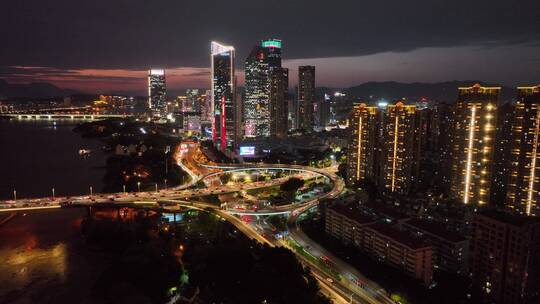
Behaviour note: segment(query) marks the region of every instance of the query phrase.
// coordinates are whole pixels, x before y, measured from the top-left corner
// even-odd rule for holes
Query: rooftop
[[[479,212],[478,212],[476,216],[482,216],[502,222],[508,224],[518,226],[522,226],[528,224],[540,224],[540,218],[536,218],[517,215],[512,213],[495,210],[484,210]]]
[[[371,229],[382,235],[386,236],[396,242],[404,245],[414,250],[415,249],[425,248],[430,246],[421,239],[415,236],[408,232],[399,230],[388,224],[380,223],[375,223],[370,225],[365,229]]]
[[[406,223],[419,229],[427,232],[452,242],[461,242],[467,240],[456,232],[450,231],[446,229],[444,224],[436,222],[423,219],[411,219],[406,221]]]
[[[375,222],[375,219],[365,214],[364,214],[357,208],[349,205],[349,206],[339,203],[338,203],[328,208],[360,224],[366,224]]]
[[[376,202],[368,202],[365,206],[369,208],[383,216],[391,218],[395,220],[400,220],[409,218],[409,216],[401,211],[396,207],[384,204],[385,203],[374,201]]]

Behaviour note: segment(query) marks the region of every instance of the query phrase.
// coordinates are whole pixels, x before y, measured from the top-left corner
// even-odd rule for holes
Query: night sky
[[[384,0],[368,1],[288,0],[284,1],[268,0],[193,1],[189,0],[19,0],[2,1],[0,23],[0,77],[12,82],[46,81],[65,88],[73,88],[89,92],[122,91],[144,93],[146,84],[146,68],[163,67],[168,70],[168,86],[174,88],[209,87],[209,44],[213,40],[236,46],[237,66],[241,83],[244,59],[257,41],[269,37],[283,39],[284,66],[291,68],[291,86],[296,83],[296,66],[306,64],[317,65],[317,86],[347,87],[369,81],[434,82],[438,81],[476,79],[508,85],[530,85],[540,83],[540,1],[536,0]]]

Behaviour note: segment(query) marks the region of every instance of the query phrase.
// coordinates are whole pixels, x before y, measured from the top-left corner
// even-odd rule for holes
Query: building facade
[[[287,102],[288,96],[288,69],[286,68],[277,67],[270,70],[270,89],[269,100],[270,114],[269,127],[270,125],[269,135],[273,137],[284,138],[287,136],[288,126],[288,106]]]
[[[404,105],[401,101],[393,105],[369,106],[362,104],[354,105],[349,121],[350,129],[347,164],[347,182],[351,184],[368,181],[373,182],[379,189],[388,193],[407,194],[415,187],[419,180],[419,159],[423,155],[419,152],[422,147],[422,136],[427,136],[421,130],[422,122],[418,118],[418,112],[415,105]]]
[[[350,131],[348,148],[347,167],[347,182],[352,185],[358,182],[364,182],[368,179],[375,181],[375,155],[377,152],[377,118],[378,108],[361,104],[355,104],[351,113],[350,122]]]
[[[298,93],[297,91],[298,115],[297,119],[298,121],[298,128],[303,129],[310,131],[313,129],[314,121],[313,112],[315,100],[315,66],[299,66],[298,75]]]
[[[455,232],[447,230],[444,224],[430,221],[423,219],[409,219],[402,224],[402,228],[416,234],[420,237],[424,238],[429,244],[433,246],[434,252],[434,267],[448,272],[463,275],[468,275],[469,240]]]
[[[159,116],[167,116],[166,90],[165,69],[150,69],[148,72],[148,106],[150,110],[154,115]]]
[[[452,138],[451,194],[465,204],[488,204],[490,196],[492,168],[497,107],[500,93],[500,87],[484,87],[477,84],[471,87],[459,87],[458,98],[454,112],[454,124]]]
[[[473,220],[474,229],[471,247],[472,257],[472,280],[474,293],[486,303],[507,304],[527,304],[540,303],[540,221],[536,218],[512,215],[496,211],[484,211],[476,214]]]
[[[255,46],[245,61],[245,88],[244,117],[244,129],[245,137],[266,137],[271,136],[271,125],[272,117],[270,100],[271,86],[271,75],[274,69],[281,69],[281,40],[273,39],[261,41],[259,45]]]
[[[507,187],[507,206],[521,214],[529,216],[540,216],[540,196],[539,192],[540,188],[540,160],[538,159],[540,155],[539,147],[540,125],[540,85],[531,87],[518,87],[518,98],[513,111],[511,145],[511,162],[509,179]]]
[[[213,112],[212,125],[212,138],[215,146],[223,151],[227,150],[232,151],[234,150],[238,141],[238,124],[236,95],[235,60],[235,52],[234,47],[222,45],[216,42],[211,42],[211,84]]]
[[[381,262],[389,265],[422,282],[425,286],[429,286],[432,282],[433,270],[432,257],[433,259],[433,249],[432,247],[413,235],[405,231],[401,231],[387,224],[379,223],[373,218],[363,214],[354,207],[349,207],[339,204],[327,208],[325,219],[325,229],[326,233],[346,244],[352,244],[360,249],[364,253]]]
[[[414,164],[415,148],[414,144],[415,140],[415,127],[416,105],[405,105],[398,101],[395,105],[388,105],[384,113],[384,134],[382,147],[383,175],[382,174],[383,187],[387,192],[403,194],[408,194],[418,177]]]

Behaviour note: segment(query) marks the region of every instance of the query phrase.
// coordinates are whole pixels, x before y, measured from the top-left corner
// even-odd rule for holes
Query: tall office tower
[[[287,102],[288,96],[288,69],[277,67],[270,70],[270,92],[269,97],[270,119],[269,124],[270,128],[269,133],[271,137],[285,138],[287,135],[288,127],[287,129],[288,121],[288,106]]]
[[[314,121],[313,113],[313,109],[315,101],[315,66],[299,66],[298,83],[298,91],[297,95],[298,101],[298,128],[304,129],[310,131],[312,130]]]
[[[384,129],[382,148],[383,173],[382,178],[383,185],[385,190],[392,193],[408,194],[416,182],[418,175],[414,170],[414,156],[415,126],[416,106],[412,105],[405,105],[401,102],[398,102],[394,105],[388,105],[384,113]]]
[[[200,112],[201,110],[201,101],[199,100],[200,96],[199,91],[198,89],[187,89],[186,92],[186,96],[189,101],[191,104],[191,111],[196,112]]]
[[[269,119],[269,108],[268,104],[269,94],[269,83],[268,79],[269,73],[267,58],[263,48],[259,45],[252,50],[245,62],[245,100],[244,105],[245,137],[267,136],[269,132],[268,117]]]
[[[282,66],[281,51],[282,42],[278,39],[269,39],[261,41],[261,46],[265,52],[266,58],[267,63],[269,68],[279,68]]]
[[[243,106],[244,96],[241,91],[237,90],[236,92],[235,105],[235,117],[237,118],[235,122],[236,134],[236,136],[238,140],[244,137],[244,122],[243,117],[244,113],[243,110],[244,110]]]
[[[166,92],[165,69],[150,69],[148,75],[148,104],[149,108],[155,115],[164,116],[166,115],[167,106],[166,101]]]
[[[294,93],[293,93],[288,96],[288,129],[290,130],[297,129],[297,100],[295,93]],[[295,87],[295,92],[298,90]]]
[[[474,295],[480,297],[473,303],[522,304],[531,304],[540,303],[540,220],[536,218],[506,214],[498,211],[489,210],[480,212],[474,215],[473,222],[474,229],[471,244],[472,261],[471,268]]]
[[[493,153],[497,106],[501,87],[484,87],[477,84],[471,87],[460,87],[454,113],[454,125],[452,139],[451,194],[465,204],[476,204],[480,205],[488,203],[490,196],[492,159]]]
[[[204,105],[201,105],[201,121],[204,123],[209,123],[212,121],[213,113],[212,92],[211,90],[206,90],[205,94],[203,95],[204,99]]]
[[[377,128],[378,107],[370,107],[365,104],[355,104],[351,113],[350,122],[350,130],[347,160],[347,182],[352,185],[358,182],[363,182],[368,179],[373,181],[375,172],[374,164],[378,138],[376,130]]]
[[[255,46],[247,58],[245,64],[245,97],[244,110],[245,132],[245,137],[266,137],[270,136],[270,123],[271,119],[270,106],[270,74],[273,69],[281,68],[281,41],[276,39],[262,40],[259,45]]]
[[[540,196],[539,192],[540,188],[540,162],[538,159],[540,156],[539,146],[540,138],[540,85],[533,87],[518,87],[518,99],[515,105],[512,127],[511,148],[511,170],[508,185],[507,202],[507,206],[522,214],[529,216],[540,216]]]
[[[223,151],[228,150],[234,150],[237,143],[238,128],[237,123],[238,117],[236,117],[237,111],[236,95],[235,88],[236,90],[235,65],[235,52],[234,47],[222,45],[216,42],[211,42],[211,83],[213,111],[212,126],[212,136],[214,144]]]

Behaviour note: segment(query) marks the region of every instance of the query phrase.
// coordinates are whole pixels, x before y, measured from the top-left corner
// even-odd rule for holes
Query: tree
[[[337,175],[338,175],[344,179],[348,178],[347,177],[347,167],[346,163],[341,163],[340,165],[339,163],[338,170]]]
[[[294,177],[290,178],[280,186],[280,190],[286,193],[287,197],[290,199],[294,198],[294,195],[298,189],[302,187],[304,184],[304,180],[297,178]]]

